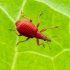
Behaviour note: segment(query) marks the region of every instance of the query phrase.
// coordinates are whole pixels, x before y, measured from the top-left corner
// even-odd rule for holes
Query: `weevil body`
[[[20,34],[21,37],[22,35],[28,37],[29,38],[33,38],[34,37],[38,39],[41,39],[45,41],[45,40],[50,41],[52,41],[45,36],[39,31],[38,30],[37,26],[36,26],[31,22],[33,21],[23,20],[18,20],[16,23],[16,28],[17,30]]]
[[[39,45],[43,45],[44,48],[44,44],[43,43],[39,44],[39,39],[41,39],[48,42],[51,42],[51,40],[47,38],[47,37],[42,34],[42,32],[43,32],[48,29],[58,28],[58,26],[51,28],[45,28],[40,31],[38,31],[38,28],[40,24],[40,16],[43,14],[39,14],[41,15],[38,17],[38,23],[36,27],[32,22],[32,20],[17,20],[16,23],[16,28],[19,33],[18,37],[19,36],[26,36],[27,38],[27,39],[23,41],[19,41],[17,44],[17,45],[22,42],[26,41],[31,38],[36,38],[38,46]],[[23,18],[23,15],[22,16]]]

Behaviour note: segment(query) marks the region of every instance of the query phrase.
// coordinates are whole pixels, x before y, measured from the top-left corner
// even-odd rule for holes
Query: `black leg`
[[[52,29],[60,27],[58,26],[54,26],[56,27],[46,28],[43,29],[39,32],[43,32],[49,29]]]
[[[50,45],[49,44],[47,40],[47,42],[50,49],[51,49]]]
[[[38,18],[38,22],[37,27],[38,28],[40,24],[40,18],[42,14],[43,13],[41,13]]]
[[[19,35],[16,30],[11,28],[8,30],[13,31],[17,34],[15,35],[22,36],[20,33]]]
[[[29,37],[27,38],[25,39],[27,40],[20,41],[15,45],[17,45],[22,42],[24,42],[30,39]]]
[[[39,39],[37,39],[37,44],[40,45],[38,46],[43,45],[44,49],[45,47],[43,43],[39,44]]]
[[[29,20],[31,23],[32,21],[32,20],[26,16],[23,15],[22,11],[20,12],[22,17]]]

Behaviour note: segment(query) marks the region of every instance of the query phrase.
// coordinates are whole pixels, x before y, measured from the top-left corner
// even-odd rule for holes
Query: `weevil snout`
[[[51,40],[49,38],[45,37],[44,40],[45,41],[51,42]]]
[[[48,39],[43,40],[45,41],[52,42],[50,41],[52,40]]]

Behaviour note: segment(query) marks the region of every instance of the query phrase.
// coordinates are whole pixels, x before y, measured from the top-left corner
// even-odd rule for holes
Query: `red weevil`
[[[30,39],[31,38],[36,38],[37,42],[38,45],[43,45],[44,48],[44,44],[42,42],[41,44],[39,43],[39,39],[41,39],[48,42],[50,42],[52,41],[41,33],[48,29],[58,28],[58,26],[51,28],[45,28],[40,31],[38,31],[38,28],[40,24],[40,16],[43,14],[41,13],[38,18],[38,23],[36,27],[32,22],[32,20],[23,20],[25,19],[21,20],[17,20],[16,23],[16,28],[19,33],[19,35],[16,33],[18,36],[26,36],[28,38],[26,40],[20,41],[17,43],[17,45],[22,42],[24,42]],[[22,15],[22,11],[21,13],[22,17],[27,18],[27,17]],[[51,49],[50,46],[49,48]]]

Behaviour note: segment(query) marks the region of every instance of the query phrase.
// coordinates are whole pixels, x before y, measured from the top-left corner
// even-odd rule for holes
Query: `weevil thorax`
[[[51,42],[52,41],[45,36],[39,31],[37,31],[36,36],[36,38],[41,39],[45,41],[47,41]]]

